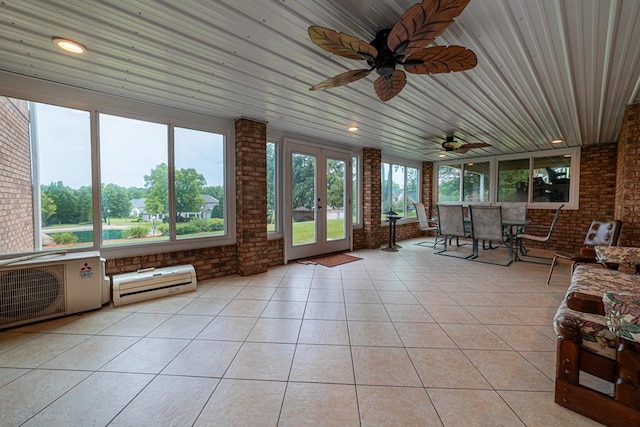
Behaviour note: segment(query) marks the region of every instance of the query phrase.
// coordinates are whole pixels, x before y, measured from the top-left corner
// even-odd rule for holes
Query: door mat
[[[333,254],[319,257],[299,260],[297,262],[301,264],[314,265],[322,265],[328,267],[332,267],[343,264],[355,261],[361,260],[362,258],[341,253],[337,254]]]

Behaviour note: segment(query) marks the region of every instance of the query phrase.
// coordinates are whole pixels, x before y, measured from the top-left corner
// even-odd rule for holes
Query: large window
[[[543,208],[555,208],[562,202],[570,208],[578,208],[578,182],[572,179],[579,168],[579,149],[564,149],[538,153],[524,157],[513,155],[479,162],[453,163],[442,163],[437,165],[436,176],[438,202],[527,202],[531,205]]]
[[[276,144],[272,142],[267,142],[266,146],[267,190],[267,232],[276,232],[278,223],[277,196],[276,190],[277,186],[277,167]]]
[[[0,149],[15,153],[9,157],[3,156],[6,166],[0,174],[13,174],[14,180],[0,179],[0,191],[6,194],[15,194],[15,206],[3,213],[5,219],[0,227],[4,237],[0,250],[4,254],[47,250],[123,248],[158,243],[201,241],[205,238],[228,240],[227,224],[225,220],[226,183],[225,138],[224,134],[173,125],[170,121],[150,121],[91,111],[86,111],[21,100],[10,99],[1,106],[12,111],[1,111],[16,119],[7,122],[12,130],[11,147],[1,144]],[[185,248],[216,244],[209,243],[180,245]],[[146,252],[141,249],[134,253]]]
[[[461,201],[470,202],[486,202],[489,200],[490,178],[490,166],[489,162],[481,162],[477,163],[451,164],[440,165],[438,171],[438,200],[441,202],[457,202]]]
[[[359,178],[360,174],[359,167],[359,159],[357,156],[353,156],[352,159],[352,225],[356,225],[360,224],[360,182]]]
[[[419,174],[417,168],[401,165],[389,163],[382,163],[381,168],[382,201],[381,208],[381,218],[386,219],[388,211],[392,211],[404,218],[417,217],[413,203],[419,201]]]

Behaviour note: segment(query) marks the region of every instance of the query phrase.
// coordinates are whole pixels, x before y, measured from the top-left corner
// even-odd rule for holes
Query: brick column
[[[373,148],[363,148],[363,155],[362,166],[363,175],[362,179],[363,183],[363,227],[365,244],[367,248],[378,248],[381,244],[381,214],[380,210],[381,206],[381,150]]]
[[[640,102],[632,105],[627,106],[621,127],[618,145],[615,206],[615,218],[623,221],[623,225],[619,245],[624,246],[640,246],[640,181],[637,176],[640,169]]]
[[[267,271],[269,259],[267,255],[268,249],[266,213],[267,208],[266,167],[266,123],[257,122],[240,117],[235,123],[236,183],[236,220],[237,252],[237,272],[241,275],[249,275]]]
[[[421,200],[425,207],[427,218],[430,218],[436,216],[433,191],[433,172],[434,166],[433,162],[422,162],[421,179]]]

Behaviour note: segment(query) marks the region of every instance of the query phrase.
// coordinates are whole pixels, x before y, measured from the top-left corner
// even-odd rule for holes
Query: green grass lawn
[[[296,245],[312,243],[318,239],[314,239],[315,221],[307,221],[305,222],[299,222],[293,223],[293,244]],[[344,237],[344,219],[332,219],[327,221],[327,235],[329,240],[339,239]]]

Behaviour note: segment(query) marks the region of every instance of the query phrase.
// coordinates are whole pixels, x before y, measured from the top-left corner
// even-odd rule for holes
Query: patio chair
[[[524,245],[524,241],[531,241],[541,243],[549,242],[557,223],[561,209],[564,207],[564,203],[557,208],[552,221],[548,228],[543,228],[535,226],[527,226],[525,233],[518,233],[515,238],[515,259],[519,260],[518,251],[523,255],[527,254]],[[544,230],[547,234],[529,234],[528,231],[535,231],[537,230]]]
[[[444,253],[448,250],[449,243],[452,238],[469,238],[470,234],[465,227],[464,218],[464,214],[462,205],[441,205],[437,205],[439,225],[439,231],[444,241],[444,249],[435,254],[449,255]],[[473,256],[473,254],[471,254],[463,258],[469,258]]]
[[[502,210],[501,206],[484,206],[470,205],[471,231],[471,236],[473,240],[473,250],[471,259],[482,262],[501,265],[509,265],[513,260],[511,245],[506,243],[504,239],[502,220]],[[499,242],[509,249],[509,257],[507,261],[502,263],[485,260],[478,260],[479,250],[479,241],[482,240],[484,249],[484,242],[490,242],[490,249],[494,249],[491,242]]]
[[[569,252],[555,252],[549,272],[546,284],[549,285],[558,258],[571,261],[571,275],[574,271],[577,264],[594,264],[599,262],[596,258],[594,246],[616,246],[618,241],[622,226],[622,221],[618,220],[603,220],[605,221],[594,220],[591,224],[588,230],[583,243],[583,248],[578,252],[573,253]]]
[[[416,245],[423,246],[427,246],[424,244],[427,244],[435,249],[437,245],[440,241],[438,238],[439,234],[439,227],[437,222],[431,221],[428,220],[425,208],[423,203],[419,202],[414,202],[414,206],[416,211],[418,222],[418,227],[420,231],[425,232],[434,232],[434,242],[426,241],[416,243]]]

